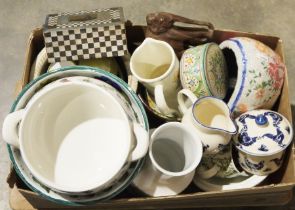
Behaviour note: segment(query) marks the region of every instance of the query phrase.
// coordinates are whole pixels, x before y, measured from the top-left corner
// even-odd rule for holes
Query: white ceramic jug
[[[133,75],[137,80],[143,84],[149,93],[155,97],[156,104],[159,109],[163,114],[168,116],[178,114],[177,105],[177,93],[180,87],[179,74],[179,61],[174,52],[173,48],[167,43],[163,41],[157,40],[150,38],[146,38],[143,42],[134,52],[131,57],[130,62],[130,69]]]
[[[231,114],[229,109],[227,105],[221,100],[217,98],[209,96],[198,99],[191,91],[187,89],[183,89],[178,93],[178,97],[179,109],[184,115],[181,122],[188,125],[198,133],[202,140],[203,146],[204,155],[215,154],[224,149],[226,145],[230,142],[231,136],[237,132],[237,130],[233,120],[231,118]],[[188,100],[184,100],[186,96]]]

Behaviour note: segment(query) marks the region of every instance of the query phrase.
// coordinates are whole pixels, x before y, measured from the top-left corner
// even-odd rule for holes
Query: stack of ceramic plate
[[[131,182],[143,165],[144,157],[138,160],[131,163],[131,164],[124,174],[110,186],[100,191],[86,193],[82,195],[72,195],[59,193],[49,188],[37,180],[32,174],[24,162],[20,152],[15,146],[8,145],[9,154],[15,169],[20,178],[27,184],[29,188],[47,199],[63,204],[72,205],[86,204],[109,199],[117,195],[125,189]],[[142,126],[148,132],[148,122],[146,114],[142,105],[136,95],[126,83],[117,77],[109,73],[96,68],[79,66],[74,66],[72,67],[67,67],[59,69],[55,71],[44,74],[34,80],[27,85],[18,96],[11,109],[11,112],[24,108],[33,95],[46,85],[61,78],[76,76],[82,76],[96,79],[107,83],[117,89],[128,102],[136,119],[136,122]]]

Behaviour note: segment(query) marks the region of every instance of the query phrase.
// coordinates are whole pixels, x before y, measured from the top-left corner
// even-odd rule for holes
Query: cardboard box
[[[293,152],[293,147],[289,147],[284,163],[280,170],[268,177],[266,181],[259,186],[247,189],[210,192],[199,192],[184,193],[180,195],[154,198],[150,197],[135,197],[121,196],[112,200],[98,203],[93,206],[86,206],[82,209],[139,209],[180,209],[189,208],[212,207],[254,206],[276,206],[288,204],[292,197],[292,189],[295,183],[294,161]],[[73,209],[77,207],[62,206],[46,200],[28,189],[18,178],[12,169],[7,181],[11,188],[10,203],[12,209],[32,209],[36,208],[57,209],[62,209],[66,208]],[[215,30],[213,41],[219,43],[228,38],[238,36],[245,36],[254,38],[261,41],[273,49],[284,59],[282,41],[278,37],[227,30]],[[38,53],[44,46],[43,38],[41,29],[34,29],[29,38],[24,71],[23,76],[17,87],[17,92],[28,83],[30,67],[34,59]],[[276,105],[276,110],[282,114],[291,122],[292,120],[291,109],[289,99],[287,74],[285,75],[285,81],[281,95]],[[140,26],[132,26],[127,24],[127,35],[129,52],[132,52],[144,38],[144,27]]]

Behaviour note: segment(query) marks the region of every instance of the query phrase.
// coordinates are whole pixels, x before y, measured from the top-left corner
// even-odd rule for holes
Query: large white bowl
[[[122,93],[129,102],[133,111],[135,119],[141,125],[148,131],[148,122],[146,114],[143,107],[135,93],[131,89],[124,81],[111,74],[96,68],[79,66],[72,67],[67,67],[59,69],[59,70],[42,75],[28,84],[19,95],[11,108],[11,112],[24,108],[26,104],[35,93],[45,85],[58,79],[71,76],[83,76],[96,78],[109,84]],[[144,160],[141,159],[130,166],[126,174],[125,174],[112,186],[98,193],[81,196],[72,196],[60,194],[57,193],[39,183],[32,175],[22,160],[19,150],[8,144],[8,149],[11,160],[17,173],[20,177],[28,186],[31,189],[47,199],[59,203],[67,205],[88,204],[96,201],[109,199],[115,196],[125,189],[131,182],[142,166]]]

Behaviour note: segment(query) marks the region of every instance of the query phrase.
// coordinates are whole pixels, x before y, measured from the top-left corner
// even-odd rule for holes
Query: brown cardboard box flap
[[[105,202],[98,203],[92,206],[76,207],[63,206],[48,201],[30,191],[18,190],[15,186],[11,192],[11,200],[15,201],[10,203],[27,203],[31,203],[29,204],[36,208],[61,209],[114,209],[118,208],[133,209],[143,208],[154,209],[165,208],[170,209],[189,208],[212,207],[254,206],[275,206],[287,204],[292,197],[292,190],[293,184],[283,184],[279,186],[271,185],[242,190],[233,190],[227,191],[194,193],[194,194],[169,197],[147,198],[139,198],[121,199]],[[24,200],[26,198],[26,202]]]

